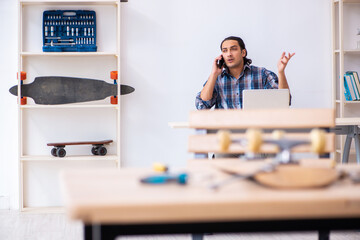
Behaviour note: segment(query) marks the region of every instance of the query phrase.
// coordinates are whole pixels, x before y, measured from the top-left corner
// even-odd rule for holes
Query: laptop
[[[288,89],[254,89],[250,90],[243,90],[243,109],[259,109],[280,108],[289,108],[289,102],[290,98],[289,91]]]

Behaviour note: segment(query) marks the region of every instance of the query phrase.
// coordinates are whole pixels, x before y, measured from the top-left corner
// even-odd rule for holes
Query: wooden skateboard
[[[55,157],[65,157],[66,153],[65,149],[65,146],[70,145],[92,145],[91,153],[94,155],[99,155],[103,156],[106,155],[107,151],[106,147],[103,145],[109,144],[113,142],[113,140],[104,140],[102,141],[92,141],[74,142],[70,142],[52,143],[48,143],[47,146],[53,146],[52,150],[51,151],[51,155]]]
[[[290,189],[313,188],[325,187],[333,183],[341,177],[342,173],[338,171],[331,165],[327,166],[323,163],[322,166],[305,166],[301,164],[275,164],[268,162],[260,161],[259,166],[255,168],[250,172],[244,173],[240,170],[233,167],[235,166],[213,165],[219,170],[232,176],[231,177],[222,182],[216,183],[210,187],[215,190],[219,188],[223,185],[233,180],[246,179],[253,180],[258,183],[268,187],[280,189]],[[247,168],[247,165],[251,165],[254,163],[249,162],[245,162],[242,168]],[[327,160],[318,160],[321,161],[327,162]]]
[[[317,167],[301,166],[298,161],[291,158],[291,149],[296,146],[306,144],[311,145],[312,152],[319,154],[323,153],[326,142],[325,134],[324,130],[314,129],[309,133],[309,139],[297,140],[286,138],[284,132],[273,131],[273,139],[263,139],[261,130],[255,129],[248,129],[246,133],[246,138],[242,139],[231,139],[230,133],[225,131],[219,131],[218,136],[220,149],[226,151],[232,143],[246,145],[249,152],[253,153],[257,153],[263,143],[275,144],[279,150],[277,157],[270,162],[266,163],[249,173],[240,173],[233,170],[234,166],[223,168],[218,168],[222,171],[232,175],[229,179],[212,185],[210,189],[217,189],[228,182],[238,179],[251,179],[263,185],[275,188],[304,188],[323,187],[329,185],[338,179],[342,175],[332,167]]]
[[[33,99],[36,104],[51,105],[75,103],[92,101],[105,99],[110,96],[117,98],[117,84],[111,84],[101,80],[82,78],[55,76],[44,76],[40,77],[36,77],[32,83],[28,84],[21,84],[21,98],[28,97]],[[133,87],[126,85],[120,85],[120,94],[123,95],[131,93],[135,90]],[[10,93],[16,96],[18,95],[18,86],[16,85],[10,88]]]
[[[273,135],[273,139],[263,139],[262,131],[258,129],[248,129],[246,132],[246,138],[242,139],[232,139],[229,131],[219,131],[218,133],[219,147],[222,152],[226,152],[231,144],[239,144],[243,145],[247,147],[247,151],[251,153],[258,153],[263,143],[267,143],[271,144],[276,145],[279,151],[278,155],[278,159],[281,163],[286,164],[293,162],[291,153],[291,149],[299,145],[311,145],[311,149],[313,153],[319,154],[323,154],[326,144],[325,130],[316,129],[312,129],[310,133],[308,139],[300,140],[289,139],[284,136],[285,132],[275,130],[272,135]]]

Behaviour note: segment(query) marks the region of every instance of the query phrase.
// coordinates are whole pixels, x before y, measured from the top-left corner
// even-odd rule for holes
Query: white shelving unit
[[[110,98],[93,102],[58,105],[37,105],[28,97],[26,105],[21,105],[18,97],[19,127],[19,151],[20,211],[54,212],[61,211],[60,187],[58,186],[57,175],[65,168],[120,167],[120,97],[118,97],[118,104],[110,104]],[[113,83],[110,77],[110,71],[116,71],[120,74],[120,3],[128,1],[112,0],[19,0],[18,5],[19,25],[18,72],[25,71],[27,76],[23,83],[28,85],[38,76],[65,76],[98,79]],[[97,52],[42,52],[42,15],[45,10],[95,10],[97,20]],[[91,146],[66,146],[67,156],[60,158],[51,156],[50,152],[51,148],[45,145],[49,142],[57,142],[103,140],[113,139],[113,143],[107,146],[108,154],[104,156],[92,156],[90,152]],[[21,79],[18,79],[18,92],[20,92]],[[121,82],[119,77],[117,81],[118,87]],[[118,88],[118,96],[120,96],[120,86]]]
[[[360,101],[346,101],[344,94],[344,81],[343,77],[345,72],[350,71],[356,71],[360,74],[360,49],[357,43],[360,39],[360,35],[357,35],[357,28],[360,28],[360,0],[332,0],[332,14],[333,52],[332,56],[333,68],[333,104],[336,111],[336,124],[339,126],[355,126],[360,125]],[[336,159],[341,159],[344,151],[345,136],[338,136],[336,143]],[[351,151],[349,155],[353,155],[356,151]]]

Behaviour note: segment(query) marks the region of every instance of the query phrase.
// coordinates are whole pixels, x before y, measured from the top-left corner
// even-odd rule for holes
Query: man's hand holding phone
[[[208,101],[212,98],[215,84],[218,77],[222,72],[223,67],[223,63],[219,62],[224,59],[223,58],[221,54],[220,56],[216,57],[213,62],[212,70],[207,82],[206,83],[201,92],[200,97],[203,101]]]
[[[221,54],[220,56],[216,57],[213,63],[212,73],[216,76],[220,75],[222,72],[222,70],[224,66],[224,60]]]

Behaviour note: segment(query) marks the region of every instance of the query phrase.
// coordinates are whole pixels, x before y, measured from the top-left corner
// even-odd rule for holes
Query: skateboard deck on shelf
[[[41,77],[36,77],[32,83],[21,85],[21,93],[22,97],[29,97],[33,99],[36,104],[50,105],[76,103],[92,101],[105,99],[106,97],[113,96],[117,96],[117,85],[108,83],[102,80],[89,79],[85,78],[66,77],[58,76],[43,76]],[[133,87],[126,85],[120,85],[120,94],[123,95],[131,93],[135,90]],[[18,86],[16,85],[10,88],[10,93],[16,96],[18,95]]]
[[[71,142],[62,142],[52,143],[48,143],[47,146],[53,146],[52,150],[51,151],[51,155],[55,157],[63,157],[66,155],[65,146],[72,145],[92,145],[91,153],[94,155],[99,155],[103,156],[107,154],[107,150],[104,145],[109,144],[113,142],[113,140],[104,140],[102,141],[91,141]]]

